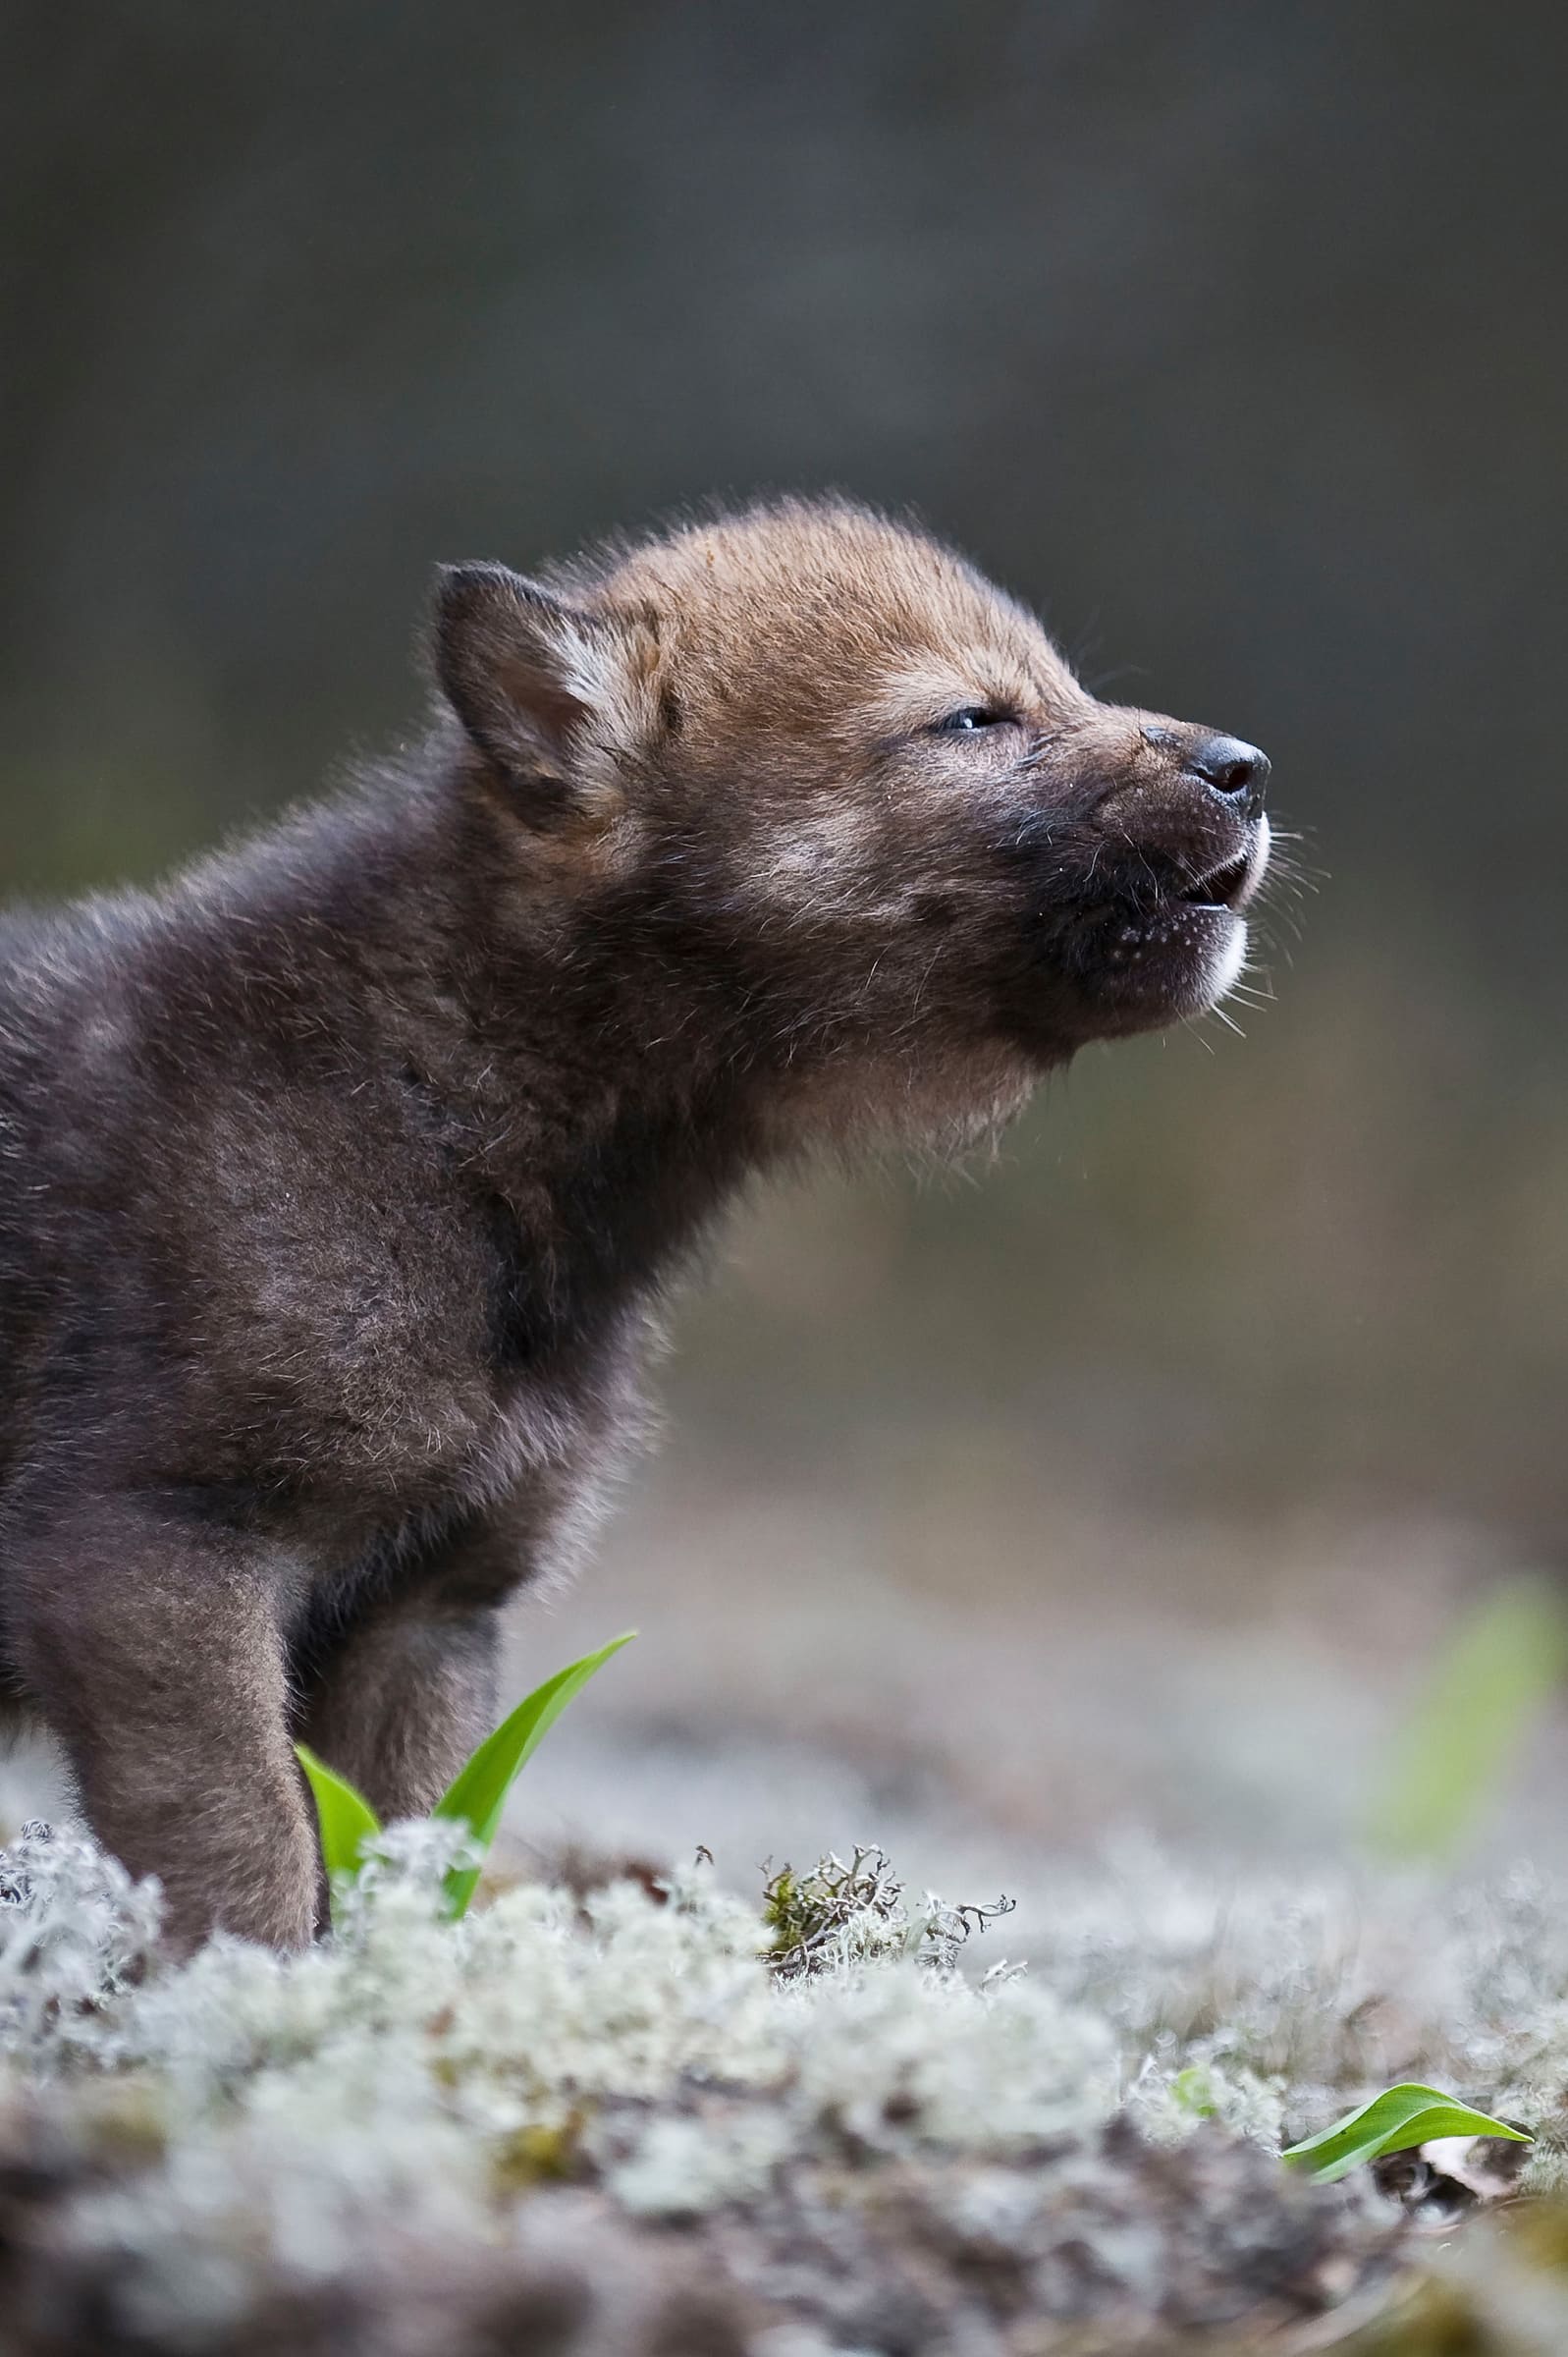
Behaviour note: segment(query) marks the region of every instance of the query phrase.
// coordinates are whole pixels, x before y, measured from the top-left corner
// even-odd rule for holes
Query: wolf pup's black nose
[[[1256,816],[1263,806],[1265,790],[1271,766],[1268,757],[1257,747],[1232,737],[1217,734],[1202,738],[1186,752],[1185,769],[1210,783],[1219,794],[1241,800],[1248,816]]]

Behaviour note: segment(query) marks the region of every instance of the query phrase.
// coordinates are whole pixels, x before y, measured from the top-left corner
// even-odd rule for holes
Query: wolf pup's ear
[[[547,590],[498,564],[467,564],[440,568],[434,595],[433,649],[438,684],[475,744],[510,781],[554,785],[557,800],[573,774],[573,756],[589,724],[611,704],[622,651],[616,626],[565,603]]]

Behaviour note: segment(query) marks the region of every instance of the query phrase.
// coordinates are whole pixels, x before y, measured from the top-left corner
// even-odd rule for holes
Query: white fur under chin
[[[1247,875],[1241,896],[1241,904],[1245,905],[1254,897],[1262,882],[1270,860],[1271,846],[1271,830],[1267,814],[1260,814],[1257,823],[1257,831]]]
[[[1240,978],[1246,962],[1248,928],[1243,918],[1233,917],[1227,931],[1226,939],[1211,957],[1203,985],[1203,1000],[1206,1007],[1216,1007],[1225,998]]]
[[[1211,957],[1203,985],[1203,1005],[1207,1010],[1218,1006],[1239,981],[1247,963],[1248,925],[1238,911],[1232,918],[1223,942]],[[1252,902],[1265,876],[1271,855],[1271,834],[1268,815],[1260,815],[1245,881],[1238,897],[1238,909]]]

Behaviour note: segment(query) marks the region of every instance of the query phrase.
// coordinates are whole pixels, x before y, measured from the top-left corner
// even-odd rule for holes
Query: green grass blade
[[[1502,1793],[1518,1753],[1568,1673],[1568,1614],[1557,1591],[1529,1577],[1507,1581],[1468,1612],[1438,1653],[1389,1750],[1365,1832],[1373,1849],[1395,1860],[1446,1859],[1457,1851],[1472,1826]]]
[[[356,1873],[361,1862],[361,1843],[381,1831],[376,1815],[355,1787],[340,1777],[303,1744],[296,1743],[294,1749],[309,1783],[314,1799],[324,1861],[331,1890],[338,1877]]]
[[[1408,2150],[1437,2138],[1464,2135],[1489,2135],[1516,2141],[1532,2141],[1525,2133],[1462,2105],[1441,2091],[1416,2083],[1403,2083],[1385,2091],[1317,2134],[1287,2149],[1282,2158],[1291,2165],[1308,2167],[1316,2182],[1333,2182],[1354,2168],[1389,2153]]]
[[[1370,2123],[1374,2113],[1385,2128],[1434,2103],[1446,2103],[1452,2100],[1439,2090],[1418,2083],[1400,2083],[1361,2106],[1318,2133],[1289,2148],[1283,2157],[1293,2161],[1324,2156],[1329,2148],[1347,2149],[1355,2139],[1351,2133]]]
[[[1345,2149],[1338,2148],[1310,2166],[1314,2182],[1332,2183],[1356,2168],[1388,2154],[1413,2150],[1438,2138],[1488,2135],[1529,2142],[1529,2137],[1466,2107],[1450,2103],[1432,2105],[1402,2119],[1397,2125],[1363,2135]]]
[[[556,1721],[596,1672],[637,1633],[629,1630],[595,1652],[566,1667],[528,1695],[475,1751],[432,1812],[433,1816],[465,1822],[481,1857],[494,1838],[512,1782]],[[447,1914],[455,1920],[465,1912],[479,1879],[480,1865],[453,1868],[444,1885]]]

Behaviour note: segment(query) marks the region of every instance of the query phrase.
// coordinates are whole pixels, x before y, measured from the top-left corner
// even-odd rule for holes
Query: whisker
[[[1083,684],[1090,694],[1099,696],[1103,688],[1121,679],[1149,677],[1147,667],[1129,663],[1121,663],[1090,679],[1084,680]]]

